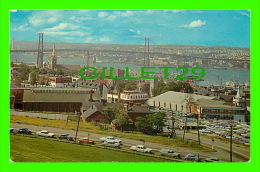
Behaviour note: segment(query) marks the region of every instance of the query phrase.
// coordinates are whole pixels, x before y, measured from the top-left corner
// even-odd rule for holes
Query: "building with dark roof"
[[[30,90],[24,90],[23,99],[23,110],[26,111],[40,111],[61,112],[76,112],[74,111],[80,112],[83,104],[84,102],[93,101],[98,101],[100,100],[100,96],[99,92],[94,92],[90,89],[65,88],[34,88]]]
[[[108,123],[109,121],[102,113],[104,108],[108,106],[111,106],[119,108],[123,108],[123,105],[119,103],[114,103],[96,102],[85,102],[87,103],[83,103],[82,113],[83,115],[82,117],[84,122],[97,122]],[[129,108],[128,107],[124,107],[127,108],[127,113],[129,118],[134,122],[136,122],[137,117],[143,117],[152,113],[154,113],[146,106],[142,106],[136,105]]]
[[[83,102],[82,113],[82,120],[86,122],[94,122],[109,123],[109,122],[108,118],[104,115],[102,114],[103,110],[106,106],[113,106],[119,108],[123,106],[119,103],[114,103],[96,102],[85,102],[84,104]]]

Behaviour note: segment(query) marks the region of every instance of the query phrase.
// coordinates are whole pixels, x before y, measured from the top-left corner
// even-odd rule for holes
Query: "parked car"
[[[138,146],[134,146],[130,147],[130,150],[141,152],[148,153],[153,153],[152,150],[153,149],[147,148],[143,145],[136,145]]]
[[[108,140],[103,142],[102,143],[103,147],[104,146],[116,148],[120,148],[120,143],[114,141],[110,141]]]
[[[29,130],[27,129],[29,128],[20,128],[18,131],[18,133],[27,134],[31,134],[33,133]]]
[[[122,141],[114,138],[113,136],[107,136],[105,137],[101,137],[100,140],[103,141],[112,141],[116,142],[120,144],[122,144]]]
[[[248,133],[244,134],[241,134],[242,137],[246,138],[250,138],[250,134]]]
[[[13,133],[14,132],[14,128],[10,128],[10,133]]]
[[[93,140],[89,140],[89,138],[82,138],[84,139],[80,139],[79,138],[78,143],[84,143],[91,144],[95,144],[95,141]]]
[[[160,155],[174,157],[175,158],[179,158],[180,160],[181,156],[180,153],[174,152],[173,150],[169,149],[163,149],[160,151]]]
[[[216,157],[208,157],[210,158],[206,158],[205,161],[206,162],[225,162],[220,160]]]
[[[50,133],[50,132],[46,130],[43,130],[36,133],[36,134],[40,136],[49,137],[50,137],[54,138],[55,136],[55,134],[54,133]]]
[[[185,155],[184,159],[186,160],[190,160],[198,162],[202,161],[198,158],[198,157],[193,154],[189,154]]]
[[[69,134],[62,134],[57,138],[61,139],[65,139],[69,141],[73,141],[74,140],[73,137],[69,136]]]

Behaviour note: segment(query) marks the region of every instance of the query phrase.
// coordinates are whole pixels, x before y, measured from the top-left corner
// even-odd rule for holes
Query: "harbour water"
[[[222,69],[213,69],[207,68],[205,69],[206,73],[203,79],[205,81],[201,81],[196,84],[200,85],[204,85],[219,84],[219,79],[220,79],[222,83],[228,82],[231,81],[235,81],[241,83],[249,83],[250,77],[250,71],[248,70]],[[93,66],[108,67],[119,68],[124,69],[125,67],[129,67],[131,71],[132,70],[138,72],[140,72],[140,67],[142,67],[142,65],[132,64],[133,63],[128,63],[102,62],[98,62]],[[18,54],[14,53],[16,54],[11,54],[11,61],[15,61],[27,63],[35,63],[36,61],[36,56],[31,54]],[[69,64],[80,65],[83,67],[86,62],[86,59],[80,58],[58,58],[58,63],[63,64]],[[42,61],[46,62],[49,60],[49,57],[44,57]]]

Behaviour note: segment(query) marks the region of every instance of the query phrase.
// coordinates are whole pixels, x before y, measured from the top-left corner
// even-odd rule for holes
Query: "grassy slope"
[[[170,162],[170,160],[163,159],[133,154],[111,150],[99,148],[94,147],[68,143],[55,141],[47,139],[43,139],[26,137],[14,135],[11,135],[11,159],[16,162],[113,162],[111,161],[118,162]]]
[[[118,137],[131,139],[140,140],[145,140],[146,142],[150,142],[174,146],[186,147],[191,149],[209,152],[210,152],[214,151],[210,148],[205,147],[192,142],[190,142],[187,144],[183,144],[182,140],[178,139],[171,139],[166,137],[156,136],[152,136],[139,133],[135,132],[134,134],[130,133],[127,133],[119,131],[114,131],[110,129],[108,130],[102,130],[97,126],[93,126],[93,123],[81,122],[79,126],[79,131],[84,131],[102,134],[109,135],[117,136]],[[36,118],[31,117],[17,116],[12,115],[10,116],[12,124],[13,123],[20,123],[34,125],[50,127],[63,128],[61,129],[75,130],[77,125],[77,121],[70,121],[66,126],[66,121],[62,120],[55,120]]]

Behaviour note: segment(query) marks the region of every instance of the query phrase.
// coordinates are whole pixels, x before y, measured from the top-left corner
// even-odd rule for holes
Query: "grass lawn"
[[[48,139],[36,138],[27,137],[16,135],[10,135],[11,149],[11,159],[16,162],[174,162],[169,160],[165,159],[158,158],[124,152],[113,150],[99,148],[97,147],[87,146],[70,143],[61,142]]]
[[[132,132],[127,132],[115,131],[111,129],[105,130],[101,130],[99,126],[94,126],[93,123],[85,122],[80,122],[79,129],[80,131],[84,131],[89,132],[101,134],[114,136],[117,137],[125,138],[137,140],[144,140],[147,142],[157,143],[172,146],[185,147],[190,149],[208,152],[215,152],[212,149],[204,146],[198,145],[197,143],[190,141],[187,143],[183,143],[182,138],[175,139],[159,136],[154,136],[143,134],[138,132],[130,133]],[[18,116],[10,115],[11,123],[17,123],[33,125],[51,127],[60,128],[70,130],[75,130],[77,126],[77,121],[70,121],[67,123],[63,120],[56,120],[37,118],[21,116]]]

